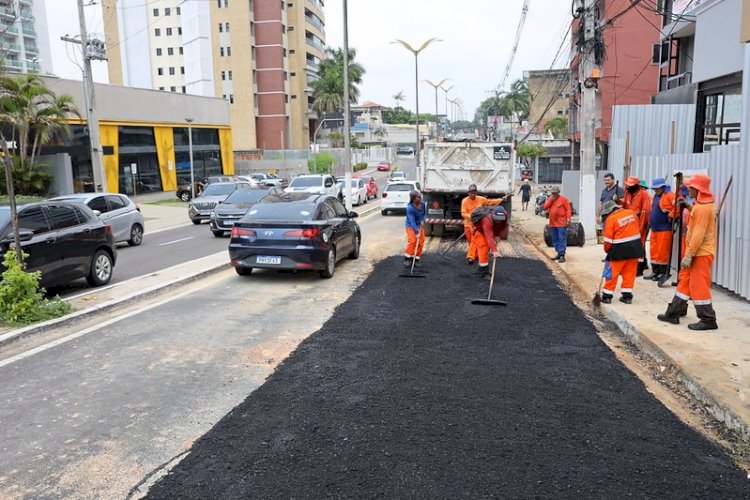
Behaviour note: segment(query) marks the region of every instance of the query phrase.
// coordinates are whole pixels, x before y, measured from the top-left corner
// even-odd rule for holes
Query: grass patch
[[[46,198],[38,196],[20,195],[16,195],[15,199],[18,205],[24,204],[41,201],[45,200]],[[10,205],[10,198],[6,195],[0,195],[0,205]]]

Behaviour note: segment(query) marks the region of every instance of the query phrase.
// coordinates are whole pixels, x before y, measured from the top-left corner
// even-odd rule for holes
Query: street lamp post
[[[189,153],[190,177],[190,188],[191,198],[196,197],[196,192],[194,176],[193,148],[192,141],[192,124],[194,120],[193,118],[184,118],[188,125]]]
[[[443,87],[441,86],[447,81],[451,78],[445,78],[436,84],[428,80],[423,80],[435,89],[435,109],[436,131],[435,129],[436,135],[436,141],[439,134],[439,120],[438,115],[439,117],[438,104],[438,89]]]
[[[446,121],[450,121],[449,112],[449,105],[448,92],[452,89],[456,87],[456,85],[455,84],[443,89],[445,93],[445,105]]]
[[[418,56],[420,52],[426,48],[432,43],[436,41],[443,41],[438,38],[431,38],[423,43],[420,47],[416,49],[406,42],[402,40],[398,39],[390,43],[398,43],[414,54],[415,58],[415,92],[416,106],[415,104],[416,112],[416,146],[415,153],[417,174],[419,177],[419,164],[420,144],[419,121],[419,91]]]

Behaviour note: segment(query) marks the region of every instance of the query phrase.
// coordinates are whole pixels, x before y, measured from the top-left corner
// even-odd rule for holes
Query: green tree
[[[546,156],[547,154],[547,150],[544,146],[537,144],[521,143],[516,148],[516,152],[519,158],[524,165],[528,167],[530,164],[532,159],[537,157]]]
[[[557,139],[563,138],[567,133],[569,129],[568,124],[568,118],[564,116],[556,116],[546,122],[544,126],[544,132],[551,132],[553,136]]]
[[[80,116],[74,106],[72,97],[66,95],[56,96],[36,74],[26,74],[15,76],[0,75],[0,148],[3,153],[3,160],[5,171],[5,188],[10,199],[11,219],[15,236],[16,259],[23,266],[23,258],[19,235],[15,198],[16,191],[26,194],[34,194],[41,191],[40,178],[44,178],[46,174],[41,173],[35,160],[43,146],[61,138],[69,129],[67,123],[69,115]],[[9,144],[14,145],[14,151],[10,151]]]
[[[339,48],[335,49],[328,48],[326,52],[327,58],[322,61],[319,67],[318,78],[313,84],[313,109],[321,116],[325,113],[343,111],[344,86],[343,82],[344,64],[344,58],[343,49]],[[359,99],[359,91],[358,87],[361,83],[365,70],[362,65],[356,62],[356,49],[349,48],[349,91],[350,103],[356,103]]]
[[[520,122],[528,117],[530,111],[531,95],[528,87],[528,83],[524,80],[516,80],[511,85],[510,91],[505,94],[504,98],[507,109],[511,115],[515,115]]]
[[[396,103],[396,108],[402,107],[402,103],[405,101],[405,97],[403,91],[398,92],[392,96],[394,100]]]

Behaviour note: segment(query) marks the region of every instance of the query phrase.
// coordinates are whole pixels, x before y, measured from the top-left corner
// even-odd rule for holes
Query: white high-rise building
[[[44,74],[52,74],[52,64],[45,10],[43,0],[0,0],[0,49],[5,69],[9,71],[27,72],[34,71]]]

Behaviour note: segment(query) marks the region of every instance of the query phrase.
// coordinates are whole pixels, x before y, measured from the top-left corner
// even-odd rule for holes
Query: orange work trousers
[[[708,305],[712,304],[711,291],[711,269],[714,257],[710,255],[704,256],[695,256],[692,261],[691,267],[686,269],[681,268],[678,277],[678,285],[675,295],[684,300],[692,300],[695,305]]]
[[[480,266],[487,266],[489,263],[489,256],[490,248],[486,238],[483,232],[476,229],[473,234],[473,243],[475,246],[478,259]]]
[[[405,257],[409,258],[414,257],[419,258],[421,257],[425,240],[425,236],[424,227],[420,228],[419,240],[417,236],[413,229],[409,227],[406,228],[407,238],[407,246],[405,252]]]
[[[650,256],[652,264],[663,265],[669,264],[670,249],[672,244],[672,230],[660,231],[651,230],[650,249]]]
[[[464,225],[464,233],[468,244],[468,248],[466,256],[467,260],[477,260],[477,251],[476,246],[473,240],[473,234],[474,230],[473,225]]]
[[[612,272],[612,278],[605,281],[603,288],[603,293],[612,296],[615,292],[619,277],[622,276],[621,293],[632,293],[637,273],[638,263],[638,258],[624,260],[610,261],[610,265]]]

